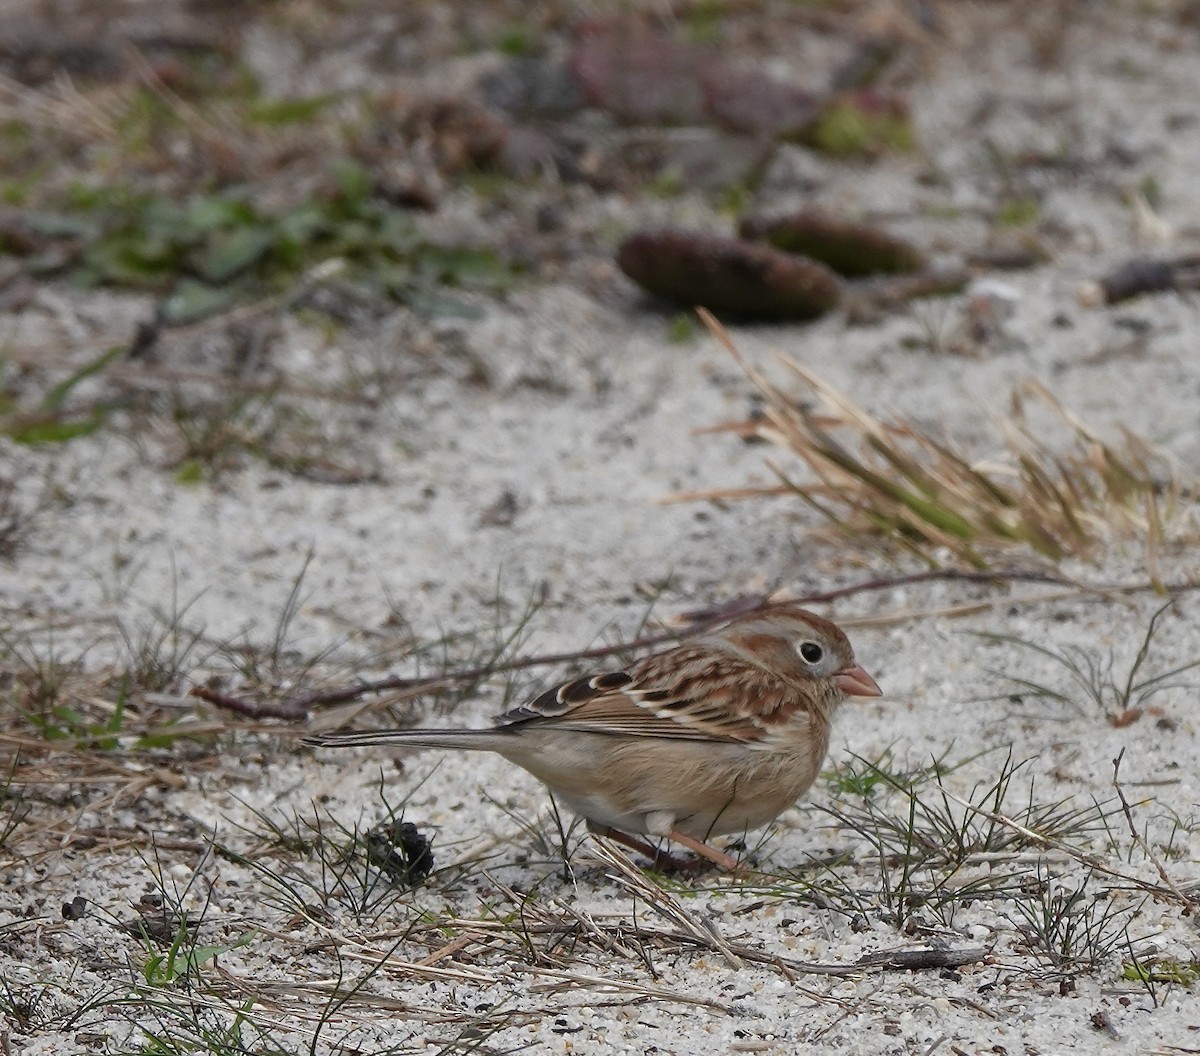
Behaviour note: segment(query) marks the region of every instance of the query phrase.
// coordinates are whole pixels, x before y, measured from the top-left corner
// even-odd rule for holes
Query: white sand
[[[534,595],[545,599],[528,625],[527,652],[570,650],[636,633],[655,592],[657,616],[768,588],[802,594],[890,572],[879,556],[813,541],[814,519],[795,503],[766,500],[727,506],[658,503],[674,491],[769,481],[764,448],[692,430],[748,414],[751,386],[710,339],[670,344],[666,324],[610,268],[584,291],[573,282],[517,293],[475,323],[439,323],[423,348],[400,313],[375,332],[333,336],[289,321],[276,354],[296,383],[388,358],[413,375],[356,429],[354,408],[327,407],[340,448],[381,468],[380,484],[312,484],[252,462],[213,485],[186,486],[111,430],[56,450],[11,454],[54,471],[74,503],[43,521],[28,548],[0,569],[0,620],[16,633],[58,622],[53,648],[98,665],[121,646],[109,620],[137,628],[173,605],[214,641],[269,642],[307,553],[313,553],[286,645],[304,657],[331,645],[347,663],[382,649],[363,675],[388,670],[401,645],[391,606],[423,637],[513,622]],[[939,61],[913,98],[926,157],[855,168],[805,158],[824,206],[907,217],[898,228],[953,253],[978,247],[986,226],[971,210],[996,202],[1004,184],[981,145],[1066,152],[1079,163],[1074,181],[1052,172],[1041,218],[1055,260],[1033,271],[993,276],[1013,292],[1004,334],[971,357],[905,346],[931,329],[948,339],[964,321],[967,297],[922,304],[876,325],[850,329],[838,315],[807,327],[735,327],[738,346],[756,364],[780,349],[876,412],[905,412],[993,453],[987,416],[1004,413],[1014,384],[1035,376],[1110,438],[1123,425],[1167,447],[1185,467],[1200,467],[1200,312],[1194,295],[1164,294],[1106,310],[1079,307],[1075,288],[1143,246],[1127,196],[1147,175],[1158,183],[1170,239],[1146,252],[1195,252],[1199,215],[1196,33],[1102,13],[1070,34],[1059,67],[1038,70],[1019,35],[1002,29]],[[651,950],[653,971],[637,956],[568,943],[537,964],[510,953],[439,966],[481,977],[430,979],[384,969],[366,985],[417,1012],[344,1009],[324,1040],[358,1024],[357,1051],[440,1051],[461,1029],[436,1018],[529,1010],[529,1022],[498,1030],[480,1051],[859,1053],[1176,1053],[1200,1049],[1197,992],[1159,984],[1155,1009],[1145,988],[1118,977],[1130,951],[1118,948],[1066,995],[1019,939],[1014,901],[978,901],[931,934],[904,935],[869,907],[858,932],[843,915],[708,877],[679,901],[729,942],[803,961],[845,964],[868,952],[927,945],[988,946],[988,958],[957,973],[862,973],[848,979],[786,976],[767,964],[733,968],[714,951]],[[1042,656],[970,636],[980,630],[1107,654],[1125,671],[1160,600],[1151,594],[1038,601],[1054,589],[930,584],[856,596],[826,610],[846,623],[898,617],[850,631],[860,659],[886,689],[886,700],[846,706],[828,765],[893,752],[898,764],[973,760],[946,779],[958,796],[993,778],[1008,748],[1028,765],[1038,801],[1110,799],[1114,756],[1152,846],[1162,847],[1174,811],[1184,827],[1165,866],[1178,886],[1200,882],[1200,734],[1194,688],[1166,689],[1151,702],[1162,711],[1116,729],[1094,708],[988,698],[1010,691],[999,670],[1068,690],[1065,672]],[[383,813],[379,789],[435,840],[439,866],[501,836],[480,866],[399,899],[359,925],[344,911],[331,928],[387,952],[418,911],[470,918],[510,913],[508,888],[591,915],[663,928],[669,924],[581,855],[571,884],[517,824],[546,810],[539,785],[501,761],[418,754],[396,766],[383,751],[278,754],[274,737],[248,732],[223,738],[220,763],[176,761],[177,788],[155,780],[136,802],[91,800],[78,826],[138,826],[251,851],[252,808],[278,819],[319,808],[347,824],[372,825]],[[100,841],[93,850],[69,849],[14,863],[0,850],[0,963],[8,987],[51,980],[62,1003],[117,981],[147,958],[142,945],[113,929],[156,876],[145,849]],[[329,980],[337,969],[326,951],[302,952],[321,930],[289,917],[260,873],[209,855],[184,901],[196,910],[211,896],[201,941],[227,944],[258,927],[254,941],[219,957],[220,969],[262,998],[267,983]],[[128,331],[144,302],[59,290],[57,314],[43,304],[0,323],[16,345],[85,353]],[[865,849],[813,805],[789,812],[756,854],[765,868],[784,872],[834,848]],[[1146,901],[1128,923],[1133,948],[1188,962],[1200,957],[1195,918],[1166,899]],[[1188,594],[1164,619],[1147,670],[1153,673],[1200,657],[1198,602]],[[1092,562],[1063,569],[1093,583],[1145,579],[1140,548],[1118,544]],[[9,1024],[14,1052],[44,1054],[89,1051],[84,1028],[25,1030]],[[608,205],[624,227],[649,217],[717,223],[689,199]],[[504,705],[497,680],[439,722],[479,723]],[[160,851],[166,882],[184,888],[198,862],[195,853]],[[321,1002],[288,993],[254,1009],[268,1024]],[[1127,862],[1097,834],[1092,850],[1135,877],[1158,882],[1144,855]],[[1194,549],[1163,554],[1165,581],[1198,577]],[[612,992],[582,983],[547,992],[553,971],[612,980]],[[80,893],[94,906],[84,921],[62,922],[57,906]],[[1088,871],[1053,854],[1046,869],[1069,886]],[[772,177],[780,207],[795,199],[784,157]],[[516,497],[510,526],[483,523],[506,492]],[[870,885],[874,865],[837,865],[850,885]],[[998,603],[969,616],[929,615],[975,599]],[[1113,881],[1112,907],[1123,912],[1144,897]],[[460,349],[469,350],[493,381],[474,385]],[[429,948],[399,942],[395,957],[419,962]],[[260,848],[252,853],[279,869],[290,857]],[[811,799],[830,806],[837,794],[822,782]],[[1124,819],[1113,818],[1114,838],[1128,848]],[[1135,154],[1126,166],[1112,160],[1116,146]]]

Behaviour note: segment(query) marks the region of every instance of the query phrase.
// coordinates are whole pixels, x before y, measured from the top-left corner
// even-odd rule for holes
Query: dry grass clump
[[[974,462],[949,438],[932,435],[907,419],[881,420],[789,357],[779,355],[777,360],[807,390],[799,397],[786,393],[743,359],[721,325],[702,310],[704,321],[749,375],[765,401],[762,417],[723,427],[772,443],[801,458],[816,479],[800,480],[774,460],[768,462],[781,481],[779,486],[693,493],[688,498],[744,498],[793,493],[822,514],[840,536],[882,538],[933,565],[955,562],[985,569],[993,552],[1023,549],[1048,559],[1087,555],[1102,541],[1123,537],[1143,539],[1151,564],[1184,490],[1165,454],[1126,429],[1119,444],[1106,443],[1035,379],[1027,382],[1012,395],[1010,416],[995,421],[1004,448],[999,458]],[[1057,427],[1032,425],[1025,409],[1036,403]],[[1051,448],[1048,437],[1066,434],[1065,446]]]

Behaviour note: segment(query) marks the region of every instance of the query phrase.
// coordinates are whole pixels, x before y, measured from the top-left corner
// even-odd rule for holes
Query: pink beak
[[[835,683],[847,696],[856,697],[872,697],[883,696],[882,691],[876,682],[861,666],[851,665],[836,673],[833,677]]]

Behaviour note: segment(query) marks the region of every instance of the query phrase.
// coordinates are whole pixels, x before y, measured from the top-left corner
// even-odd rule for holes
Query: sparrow
[[[750,613],[629,666],[568,681],[499,716],[490,729],[391,729],[323,734],[304,738],[304,744],[322,747],[382,745],[493,751],[534,775],[586,822],[590,831],[625,844],[665,868],[679,868],[680,862],[638,837],[665,838],[730,871],[738,867],[735,857],[708,844],[711,837],[757,829],[797,801],[815,781],[828,747],[833,715],[845,698],[882,696],[878,683],[856,662],[846,634],[832,621],[793,605]]]

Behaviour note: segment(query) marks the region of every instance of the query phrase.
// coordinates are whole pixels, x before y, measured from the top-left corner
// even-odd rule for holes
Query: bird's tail
[[[440,748],[466,750],[497,750],[509,736],[495,731],[462,729],[382,729],[378,730],[349,731],[311,735],[302,739],[302,743],[315,747],[356,747],[376,745],[401,745],[409,747]]]

